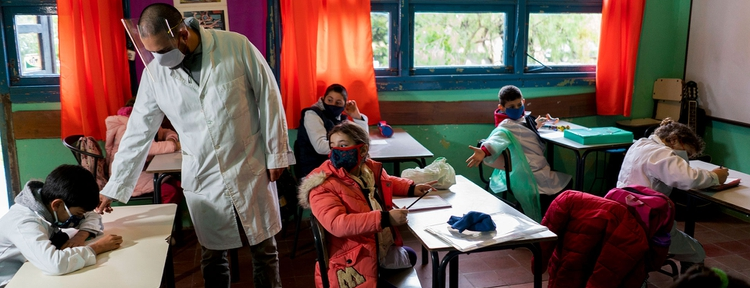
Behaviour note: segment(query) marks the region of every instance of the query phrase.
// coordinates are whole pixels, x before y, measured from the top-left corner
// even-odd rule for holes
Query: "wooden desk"
[[[695,207],[695,201],[691,201],[693,197],[706,200],[745,214],[750,214],[750,175],[730,169],[728,178],[741,178],[740,185],[723,191],[715,192],[700,190],[691,190],[687,191],[688,197],[686,221],[684,232],[693,237],[695,228],[695,218],[692,211]],[[699,160],[692,160],[690,163],[691,167],[705,169],[711,171],[719,166]]]
[[[153,287],[159,287],[164,276],[168,287],[174,287],[174,275],[171,256],[169,250],[169,238],[171,234],[177,204],[155,204],[147,205],[114,207],[113,212],[102,216],[106,234],[113,234],[122,236],[124,241],[119,249],[97,255],[97,263],[68,274],[57,276],[46,275],[29,262],[25,263],[5,288],[41,287],[50,288],[86,287],[99,286],[108,288]]]
[[[371,141],[369,154],[372,159],[381,162],[394,163],[394,175],[400,175],[400,162],[415,162],[421,167],[427,166],[425,158],[434,157],[433,153],[423,146],[404,130],[400,128],[393,128],[394,134],[389,138],[383,137],[377,128],[369,130],[369,134]],[[387,144],[378,144],[383,141],[387,142]]]
[[[157,198],[160,204],[161,201],[161,181],[167,176],[172,173],[180,173],[181,171],[182,156],[181,152],[176,152],[172,153],[155,155],[144,172],[154,174],[154,196],[156,200]]]
[[[585,159],[590,152],[621,148],[629,148],[634,142],[618,143],[604,144],[588,145],[584,145],[564,137],[564,132],[545,129],[539,129],[540,135],[547,143],[547,158],[550,165],[553,169],[554,151],[554,145],[556,145],[574,151],[576,156],[575,183],[574,189],[582,192],[584,188],[583,183],[585,171]],[[556,126],[564,126],[569,125],[571,129],[585,129],[586,127],[575,124],[565,121],[560,121]]]
[[[458,287],[458,255],[463,254],[469,254],[457,250],[453,247],[426,231],[425,227],[446,222],[451,215],[460,216],[470,211],[477,211],[489,214],[499,212],[503,212],[530,220],[527,216],[519,212],[464,177],[459,175],[456,178],[457,183],[448,190],[440,190],[429,193],[432,195],[439,195],[451,204],[452,208],[411,212],[408,216],[408,226],[421,242],[423,247],[429,250],[432,261],[432,277],[433,287],[445,287],[446,266],[450,263],[450,287]],[[557,239],[556,235],[548,230],[516,240],[502,243],[470,251],[469,253],[474,253],[523,247],[531,250],[534,256],[534,288],[540,288],[542,283],[541,258],[540,251],[537,242],[550,241]],[[447,251],[446,255],[441,260],[437,252]],[[426,264],[426,258],[423,258],[423,265]]]

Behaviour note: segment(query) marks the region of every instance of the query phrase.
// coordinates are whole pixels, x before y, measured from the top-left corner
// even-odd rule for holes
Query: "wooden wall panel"
[[[449,124],[467,124],[494,123],[492,113],[497,107],[498,101],[487,101],[443,102],[420,102],[414,101],[380,102],[381,118],[390,124],[399,125],[426,125]],[[535,113],[549,113],[554,117],[566,118],[596,115],[595,94],[591,93],[582,94],[526,99],[526,109]]]
[[[25,139],[45,139],[54,138],[61,139],[61,114],[59,110],[46,110],[42,111],[18,111],[12,113],[12,118],[14,137],[16,140]]]

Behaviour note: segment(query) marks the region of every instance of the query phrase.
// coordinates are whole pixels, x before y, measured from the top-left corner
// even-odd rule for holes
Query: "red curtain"
[[[58,22],[60,73],[60,90],[62,137],[75,134],[81,134],[103,140],[106,133],[105,118],[115,113],[131,96],[128,61],[127,56],[124,29],[120,21],[123,16],[122,0],[101,0],[97,1],[79,0],[58,0]]]
[[[604,0],[602,8],[602,23],[596,77],[596,91],[597,111],[598,115],[619,115],[630,116],[635,73],[645,0]]]
[[[354,0],[319,0],[315,1],[281,0],[282,29],[283,41],[281,49],[281,90],[289,128],[298,128],[301,110],[313,104],[324,92],[330,84],[338,83],[345,86],[350,100],[356,100],[360,111],[368,116],[371,125],[380,120],[380,115],[373,63],[372,40],[370,17],[370,1]]]

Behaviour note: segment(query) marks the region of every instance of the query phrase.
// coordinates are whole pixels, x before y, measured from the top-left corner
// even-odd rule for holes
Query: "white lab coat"
[[[0,220],[0,271],[0,287],[4,287],[27,260],[45,274],[54,275],[66,274],[96,263],[96,253],[88,246],[81,246],[59,250],[51,244],[50,237],[57,231],[47,220],[27,207],[15,203]],[[85,218],[81,223],[78,228],[99,235],[101,234],[101,219],[97,213],[87,213]]]
[[[689,166],[689,162],[674,153],[673,149],[665,145],[661,139],[654,134],[647,138],[642,138],[635,142],[628,150],[622,164],[618,178],[617,187],[624,187],[630,185],[638,185],[645,186],[669,196],[673,187],[684,190],[706,188],[719,184],[718,176],[713,172],[702,169],[695,169]],[[671,231],[671,244],[668,252],[673,255],[676,260],[698,263],[705,259],[705,251],[697,240],[678,230],[675,222]]]
[[[523,125],[525,117],[522,117],[516,120],[506,119],[498,125],[509,130],[521,145],[526,158],[536,181],[538,188],[540,194],[551,195],[558,193],[567,186],[572,177],[564,173],[552,170],[544,154],[544,147],[536,133]],[[500,147],[496,145],[494,141],[489,141],[482,144],[494,155],[499,155],[507,146]],[[488,165],[495,168],[500,168],[504,167],[504,163],[500,165],[484,162]],[[505,137],[505,134],[499,133],[496,135],[490,135],[487,140],[489,140],[493,137]],[[498,161],[504,158],[497,157]],[[514,165],[520,165],[520,163],[514,163]],[[503,143],[508,143],[508,141],[503,141]],[[512,168],[517,170],[517,167]]]
[[[200,86],[181,69],[171,70],[152,61],[148,67],[154,78],[152,82],[145,70],[142,77],[137,98],[118,152],[112,166],[112,175],[101,193],[123,202],[128,202],[154,136],[166,114],[180,136],[183,157],[182,168],[182,186],[199,242],[208,249],[221,250],[242,247],[235,217],[235,209],[251,246],[279,233],[281,225],[276,187],[275,182],[269,182],[266,169],[287,167],[295,162],[289,143],[287,125],[279,91],[273,75],[261,53],[243,36],[238,33],[200,29],[202,53]]]

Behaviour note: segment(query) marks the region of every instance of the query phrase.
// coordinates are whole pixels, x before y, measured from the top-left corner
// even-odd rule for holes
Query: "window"
[[[594,80],[598,51],[601,20],[601,0],[372,0],[373,58],[379,90],[419,90],[496,87],[502,84],[512,84],[520,86],[555,86],[563,82],[567,85],[589,85]]]
[[[59,58],[58,25],[58,18],[55,7],[44,6],[36,7],[4,7],[3,11],[8,62],[8,69],[11,86],[50,85],[58,85],[60,64]]]

